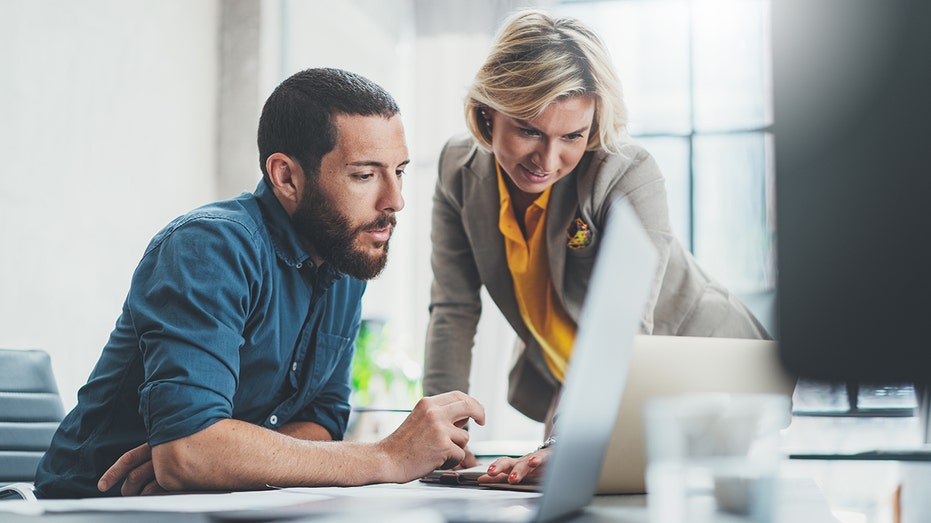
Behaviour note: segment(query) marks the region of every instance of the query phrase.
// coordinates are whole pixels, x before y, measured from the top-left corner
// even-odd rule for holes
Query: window
[[[630,117],[629,132],[653,154],[666,176],[672,228],[680,240],[694,253],[702,267],[736,294],[750,294],[775,288],[775,224],[771,158],[771,99],[769,57],[769,0],[604,0],[600,1],[563,1],[555,11],[584,20],[606,41],[619,72]]]

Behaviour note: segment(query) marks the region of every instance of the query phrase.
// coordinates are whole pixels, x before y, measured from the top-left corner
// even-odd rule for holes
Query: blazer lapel
[[[575,216],[577,208],[577,195],[576,178],[581,170],[577,167],[576,172],[563,178],[553,185],[547,208],[546,228],[547,246],[551,280],[558,295],[562,298],[564,281],[567,243],[567,229]]]
[[[465,179],[465,185],[463,193],[463,222],[473,243],[473,251],[479,272],[487,290],[505,317],[523,339],[527,339],[530,335],[520,316],[519,308],[514,295],[514,284],[507,263],[504,238],[499,229],[500,199],[496,172],[492,155],[479,150],[465,167],[469,172]]]

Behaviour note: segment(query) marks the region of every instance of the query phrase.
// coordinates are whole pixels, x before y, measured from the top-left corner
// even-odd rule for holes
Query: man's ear
[[[305,179],[303,171],[299,163],[285,154],[278,152],[270,155],[266,161],[266,169],[274,192],[286,210],[291,211],[297,204],[303,191]]]

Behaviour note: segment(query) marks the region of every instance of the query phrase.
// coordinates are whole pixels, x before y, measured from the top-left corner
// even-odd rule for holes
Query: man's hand
[[[457,465],[452,470],[457,470],[471,468],[477,466],[479,463],[476,457],[472,451],[468,448],[465,449],[465,456],[463,460]]]
[[[122,496],[147,495],[158,494],[167,492],[157,483],[152,458],[152,451],[146,442],[125,453],[103,474],[98,482],[98,490],[105,492],[109,490],[121,480],[125,478],[121,491]]]
[[[422,398],[399,428],[376,445],[387,455],[391,468],[386,469],[387,481],[406,482],[423,476],[436,469],[454,467],[468,457],[466,447],[470,435],[464,427],[470,418],[480,425],[484,425],[485,419],[484,409],[474,398],[457,390],[435,396]]]

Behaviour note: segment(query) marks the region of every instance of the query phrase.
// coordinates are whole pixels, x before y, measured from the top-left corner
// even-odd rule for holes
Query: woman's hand
[[[485,475],[478,477],[478,483],[508,483],[512,484],[525,483],[536,484],[542,481],[545,465],[551,453],[551,448],[542,448],[518,458],[505,457],[499,458],[490,464]]]

